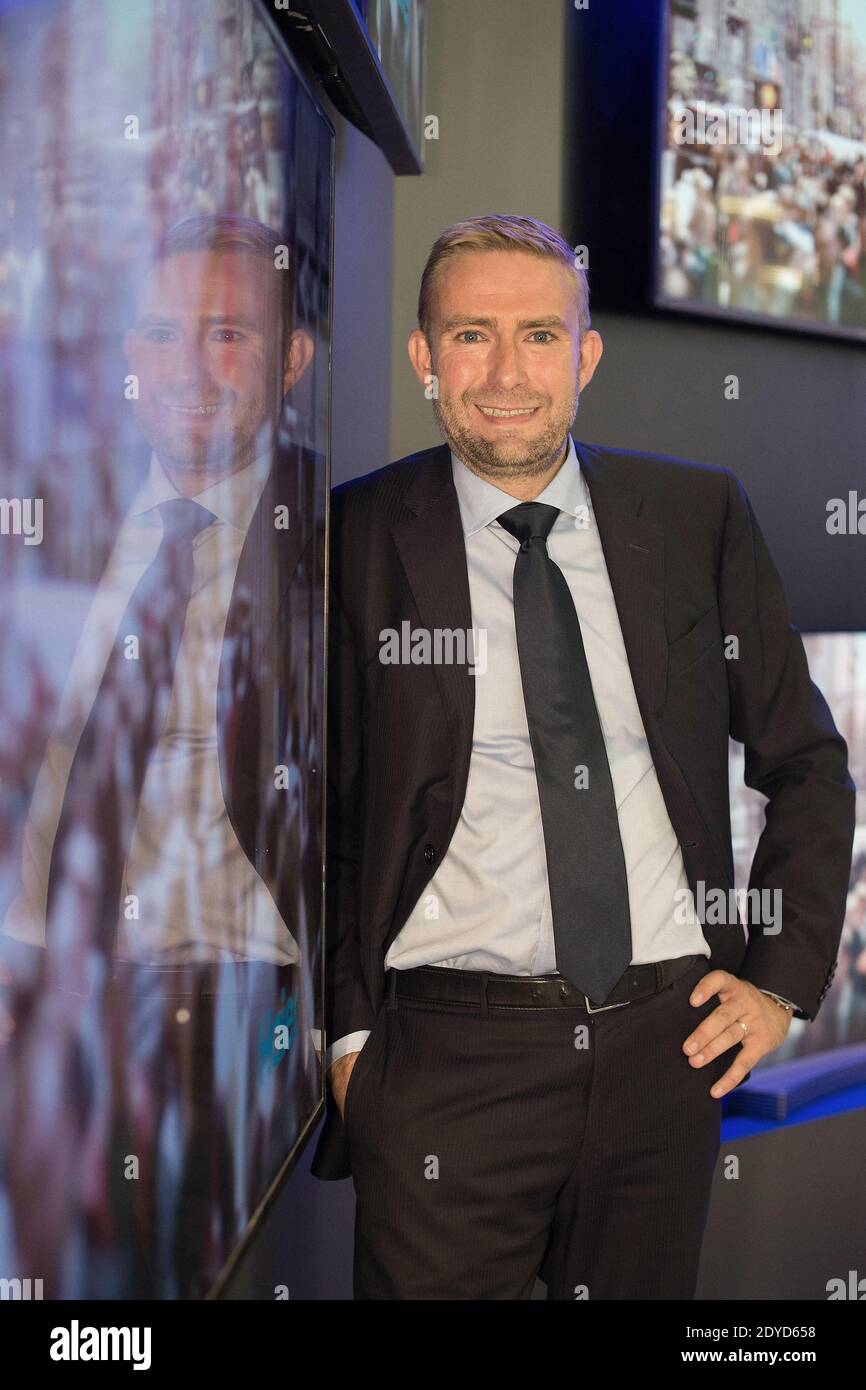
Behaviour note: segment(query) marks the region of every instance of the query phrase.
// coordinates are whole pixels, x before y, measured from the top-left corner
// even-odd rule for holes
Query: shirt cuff
[[[369,1035],[371,1030],[360,1030],[339,1039],[328,1048],[325,1060],[325,1066],[326,1070],[338,1059],[350,1053],[360,1051]]]

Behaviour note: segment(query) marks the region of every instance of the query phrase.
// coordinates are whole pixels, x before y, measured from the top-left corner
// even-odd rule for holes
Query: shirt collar
[[[248,465],[234,473],[220,479],[195,495],[193,500],[214,513],[218,521],[228,524],[245,533],[251,522],[273,463],[273,444],[269,437],[267,444]],[[162,502],[182,496],[167,475],[155,451],[151,453],[148,475],[133,500],[129,515],[135,517],[150,513]]]
[[[475,473],[451,450],[452,472],[457,493],[464,534],[467,538],[487,526],[504,512],[519,504],[519,500]],[[573,438],[568,435],[568,451],[564,461],[554,477],[534,501],[553,506],[573,517],[578,517],[579,509],[588,507],[588,494],[575,449]]]

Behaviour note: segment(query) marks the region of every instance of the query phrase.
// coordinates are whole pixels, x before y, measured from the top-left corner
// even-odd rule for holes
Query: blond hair
[[[575,263],[575,252],[562,235],[549,226],[535,219],[523,216],[490,214],[462,220],[447,228],[433,244],[422,274],[418,302],[418,324],[429,342],[430,333],[434,276],[438,265],[463,251],[523,251],[538,257],[558,261],[573,275],[577,291],[579,328],[581,337],[590,327],[588,276],[585,270]]]

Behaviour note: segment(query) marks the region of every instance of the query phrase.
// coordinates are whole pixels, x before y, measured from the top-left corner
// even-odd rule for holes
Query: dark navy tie
[[[558,509],[540,502],[519,503],[497,519],[520,543],[513,575],[514,612],[522,685],[539,794],[548,872],[557,970],[595,1004],[602,1004],[630,963],[632,949],[627,877],[610,770],[577,614],[565,577],[547,551],[546,539],[558,515]]]

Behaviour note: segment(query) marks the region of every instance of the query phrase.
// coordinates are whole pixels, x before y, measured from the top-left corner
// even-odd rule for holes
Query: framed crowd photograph
[[[661,0],[653,264],[655,303],[665,308],[866,341],[866,292],[860,252],[866,238],[866,111],[861,96],[866,78],[866,9],[860,0],[837,0],[833,5],[805,7],[796,0],[750,6],[720,6],[713,0]]]

